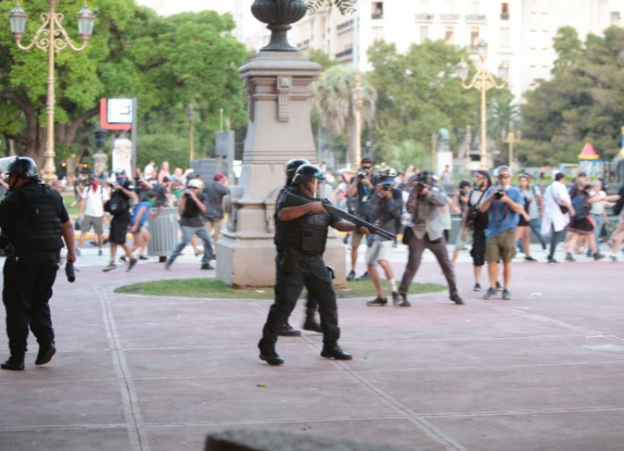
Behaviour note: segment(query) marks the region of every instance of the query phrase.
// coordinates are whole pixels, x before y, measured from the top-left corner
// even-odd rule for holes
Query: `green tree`
[[[91,138],[91,126],[99,112],[99,99],[103,97],[138,97],[139,134],[138,153],[150,152],[149,135],[173,135],[171,142],[188,142],[189,126],[188,114],[190,102],[195,106],[196,137],[199,149],[211,149],[215,131],[219,126],[219,110],[223,109],[234,127],[246,124],[245,99],[237,68],[244,62],[246,49],[230,34],[235,25],[231,16],[208,11],[200,13],[185,13],[168,17],[160,17],[147,8],[140,7],[132,0],[96,0],[89,3],[99,11],[93,38],[84,52],[78,53],[68,50],[59,53],[56,68],[56,136],[58,149],[70,153],[86,148]],[[24,52],[16,48],[6,27],[0,27],[0,96],[5,102],[0,104],[0,133],[16,142],[16,151],[40,159],[44,148],[47,56],[39,51]],[[82,0],[65,0],[61,5],[66,17],[65,25],[71,35],[76,36],[76,14],[83,4]],[[47,9],[47,0],[34,0],[27,6],[31,18]],[[41,24],[30,19],[26,41]],[[12,5],[1,2],[0,12],[4,17]],[[182,149],[169,149],[188,156],[188,144]]]
[[[353,11],[356,5],[357,0],[308,0],[308,8],[313,11],[318,9],[325,5],[333,6],[337,7],[342,14],[345,14]]]
[[[376,90],[368,84],[366,78],[363,78],[359,92],[355,92],[356,84],[355,79],[356,75],[353,66],[333,66],[322,73],[318,80],[314,97],[314,103],[316,110],[320,112],[321,122],[325,128],[336,134],[342,134],[346,135],[348,154],[348,162],[355,168],[360,162],[355,160],[355,145],[352,134],[355,118],[356,96],[361,100],[361,108],[362,124],[370,123],[374,117],[377,94]]]
[[[387,165],[403,172],[408,166],[412,165],[416,168],[423,170],[431,171],[433,167],[431,152],[423,145],[412,140],[407,140],[396,145],[392,145],[385,161]]]
[[[552,80],[542,82],[536,89],[526,94],[526,102],[522,109],[522,135],[525,142],[518,145],[518,156],[526,160],[528,164],[539,165],[547,163],[554,165],[561,162],[575,162],[585,142],[591,142],[602,157],[611,157],[618,151],[620,131],[624,114],[624,87],[621,82],[624,77],[624,62],[621,49],[624,48],[624,30],[616,26],[605,29],[604,37],[589,35],[581,47],[580,53],[572,59],[567,57],[563,59],[569,62],[561,65],[554,71]],[[562,40],[568,31],[561,29],[556,39]],[[543,150],[539,154],[535,149]]]
[[[378,110],[375,121],[376,159],[390,160],[394,147],[400,143],[411,140],[426,148],[430,148],[431,136],[441,128],[445,128],[452,132],[451,144],[456,146],[458,133],[468,125],[475,127],[477,123],[478,93],[474,90],[465,91],[455,73],[455,68],[459,62],[467,57],[466,51],[446,44],[442,41],[428,41],[420,45],[413,44],[405,54],[398,53],[394,44],[376,40],[368,51],[369,59],[374,68],[370,76],[371,83],[379,92]]]

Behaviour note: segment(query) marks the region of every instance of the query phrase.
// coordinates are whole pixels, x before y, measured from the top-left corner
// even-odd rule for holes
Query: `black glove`
[[[67,280],[71,283],[72,283],[76,280],[74,264],[67,262],[65,266],[65,274],[66,272]]]

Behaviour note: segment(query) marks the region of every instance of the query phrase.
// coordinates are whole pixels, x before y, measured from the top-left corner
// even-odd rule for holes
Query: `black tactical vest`
[[[11,195],[21,195],[23,199],[22,207],[18,212],[11,235],[9,239],[16,251],[58,251],[63,247],[62,234],[62,226],[60,218],[61,213],[58,209],[58,202],[49,186],[36,183],[29,183]]]
[[[282,251],[286,248],[296,249],[305,254],[312,255],[322,255],[325,249],[330,218],[329,214],[324,213],[322,214],[307,214],[291,221],[279,221],[276,214],[276,227],[275,242],[278,251]],[[296,204],[289,205],[288,200],[283,207],[292,206]],[[299,196],[302,196],[296,191],[294,192]]]

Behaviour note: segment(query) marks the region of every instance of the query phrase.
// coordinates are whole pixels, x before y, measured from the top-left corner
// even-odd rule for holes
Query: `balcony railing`
[[[469,22],[485,22],[486,20],[486,15],[482,14],[468,14],[470,15],[466,15],[466,21]]]
[[[444,22],[455,22],[459,21],[460,15],[458,14],[441,14],[440,17],[441,21]]]
[[[338,60],[344,59],[353,55],[353,48],[350,48],[343,51],[339,52],[335,54],[335,58]]]
[[[336,29],[337,33],[340,34],[345,32],[353,28],[354,22],[353,18],[350,20],[342,23],[337,26]]]
[[[432,14],[416,14],[415,17],[415,21],[420,22],[428,21],[427,22],[433,21],[434,17],[434,15]]]

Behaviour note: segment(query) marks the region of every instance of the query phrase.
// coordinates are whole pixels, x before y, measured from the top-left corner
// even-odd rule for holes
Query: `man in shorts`
[[[503,275],[504,279],[502,297],[505,301],[511,299],[510,287],[512,271],[512,260],[516,254],[515,237],[520,214],[524,213],[524,198],[519,190],[511,186],[511,180],[512,174],[510,168],[506,166],[500,166],[497,170],[498,183],[487,190],[479,208],[481,212],[489,212],[488,228],[486,230],[486,248],[485,259],[488,264],[488,270],[490,282],[490,286],[483,299],[492,299],[496,294],[496,286],[499,261],[503,261]]]
[[[117,268],[116,261],[117,246],[122,247],[128,260],[128,272],[137,264],[137,259],[132,256],[130,248],[126,241],[126,236],[131,218],[130,207],[132,201],[136,202],[138,198],[134,191],[134,187],[127,176],[125,170],[115,171],[116,182],[113,185],[113,190],[109,201],[107,210],[112,216],[109,239],[110,243],[110,263],[102,270],[105,272],[113,271]]]
[[[401,218],[402,210],[402,196],[400,191],[394,187],[395,181],[393,177],[382,177],[368,203],[367,208],[367,217],[368,221],[386,230],[394,231],[397,221]],[[367,302],[367,306],[385,306],[388,302],[383,289],[380,276],[377,270],[377,264],[382,267],[391,285],[393,302],[396,306],[400,301],[397,289],[397,284],[393,274],[392,268],[386,257],[392,248],[393,242],[376,234],[367,236],[368,246],[366,258],[368,272],[377,292],[377,296],[374,300]]]

